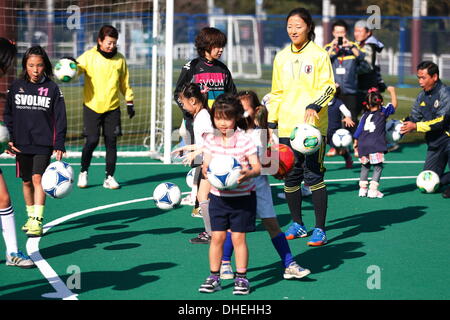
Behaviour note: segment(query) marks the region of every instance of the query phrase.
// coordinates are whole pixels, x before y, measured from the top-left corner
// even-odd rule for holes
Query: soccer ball
[[[420,191],[424,193],[433,193],[438,190],[440,182],[439,176],[433,171],[429,170],[424,170],[426,171],[423,171],[418,175],[416,180],[416,184]]]
[[[385,130],[386,132],[386,140],[390,143],[394,143],[398,142],[401,139],[403,135],[399,133],[402,126],[402,122],[398,120],[389,120],[386,124]]]
[[[168,210],[174,208],[180,203],[181,199],[181,192],[178,186],[173,183],[169,182],[159,184],[154,190],[153,193],[153,199],[157,207],[164,210]]]
[[[77,72],[77,64],[73,61],[69,59],[63,58],[58,61],[55,65],[54,70],[54,74],[58,80],[62,81],[63,82],[68,82],[70,81],[76,76]]]
[[[305,155],[309,155],[315,153],[319,149],[322,142],[322,137],[320,131],[315,127],[311,125],[307,124],[300,124],[295,127],[291,133],[290,139],[291,147],[295,150]]]
[[[335,147],[341,148],[342,147],[348,147],[352,142],[352,136],[350,132],[346,129],[339,129],[333,134],[332,139],[332,141]]]
[[[261,103],[263,106],[268,107],[268,104],[269,106],[271,96],[269,92],[268,94],[267,94],[262,98]]]
[[[295,161],[295,157],[294,153],[290,147],[286,145],[282,144],[276,144],[271,146],[271,147],[267,149],[267,157],[269,158],[273,152],[278,156],[278,166],[277,171],[274,175],[274,177],[280,180],[284,179],[288,172],[293,168]]]
[[[207,172],[207,178],[211,185],[220,190],[228,190],[236,188],[238,184],[237,181],[240,175],[240,171],[242,170],[242,166],[240,164],[237,159],[231,156],[216,156],[212,158],[212,159],[208,167]]]
[[[186,183],[190,189],[191,187],[192,189],[194,182],[194,178],[195,168],[193,168],[187,173],[186,178]]]
[[[5,127],[1,121],[0,123],[0,154],[2,153],[7,149],[9,140],[9,133],[6,127],[6,125]]]
[[[45,171],[42,177],[41,183],[44,191],[49,197],[61,199],[69,195],[72,190],[73,184],[73,170],[71,166],[67,163],[62,161],[55,161],[48,166]]]

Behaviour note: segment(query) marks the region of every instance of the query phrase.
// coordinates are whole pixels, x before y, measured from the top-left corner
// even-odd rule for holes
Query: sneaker
[[[29,228],[29,226],[31,223],[33,219],[34,218],[29,217],[26,223],[24,223],[26,224],[22,226],[21,230],[25,232],[27,232]]]
[[[336,156],[337,152],[335,148],[332,147],[326,154],[327,157],[331,157]]]
[[[83,171],[85,172],[80,172],[79,177],[78,175],[78,179],[77,186],[80,188],[86,188],[88,185],[88,175],[87,171]]]
[[[189,193],[186,197],[182,198],[180,204],[183,205],[191,206],[195,206],[195,201],[193,200],[192,199],[190,194]]]
[[[113,176],[110,176],[110,175],[106,178],[105,179],[103,185],[104,188],[111,189],[119,189],[120,187],[120,186]]]
[[[191,239],[188,241],[192,244],[209,244],[211,240],[211,236],[206,232],[201,232],[203,233],[199,233],[197,237]]]
[[[315,228],[311,237],[310,241],[309,241],[306,243],[310,246],[321,246],[327,243],[327,238],[325,233],[322,229],[318,228]]]
[[[368,193],[368,188],[360,188],[359,191],[359,197],[366,197]]]
[[[369,189],[367,193],[367,197],[370,198],[383,198],[384,194],[379,191],[380,190],[375,190]]]
[[[284,279],[292,279],[294,278],[299,279],[304,277],[310,274],[311,273],[309,269],[307,269],[303,268],[296,263],[297,262],[292,262],[289,266],[289,267],[285,269],[284,276],[283,274]]]
[[[199,288],[199,292],[206,293],[212,293],[216,291],[218,291],[222,289],[220,283],[220,277],[216,276],[210,275]]]
[[[191,211],[191,216],[197,218],[203,218],[202,211],[201,213],[201,208],[199,207],[197,208],[193,208],[192,213]]]
[[[286,239],[288,240],[292,240],[296,238],[303,238],[307,236],[307,230],[305,226],[303,224],[303,226],[295,222],[293,222],[289,228],[285,233]]]
[[[400,145],[399,147],[399,144],[395,143],[393,144],[388,144],[387,146],[387,150],[388,152],[392,152],[399,149]]]
[[[345,166],[347,169],[351,169],[353,166],[353,161],[350,157],[349,159],[345,160]]]
[[[312,192],[308,186],[302,185],[301,189],[302,197],[307,197],[312,195]]]
[[[222,262],[220,270],[220,279],[224,279],[225,280],[230,279],[234,279],[234,275],[231,263],[228,262],[224,263]]]
[[[250,287],[248,279],[244,278],[236,278],[235,281],[235,285],[233,290],[233,294],[236,295],[245,295],[249,294],[250,290]]]
[[[8,255],[7,253],[6,258],[6,265],[9,266],[15,266],[23,268],[30,268],[35,267],[35,265],[31,258],[20,251],[16,252],[18,253],[12,253]]]
[[[30,237],[41,237],[43,233],[42,220],[43,219],[33,218],[29,225],[28,224],[28,229],[26,233],[27,236]]]
[[[450,187],[447,188],[447,189],[443,191],[442,196],[444,198],[450,198]]]

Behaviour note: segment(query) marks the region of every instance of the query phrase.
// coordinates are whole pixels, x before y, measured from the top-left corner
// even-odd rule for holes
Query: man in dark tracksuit
[[[445,116],[448,118],[450,111],[450,88],[441,82],[439,78],[439,70],[437,65],[429,61],[423,61],[418,65],[417,70],[418,81],[423,90],[419,94],[413,107],[410,115],[403,125],[401,131],[402,134],[414,131],[421,132],[425,132],[425,137],[428,148],[424,168],[424,170],[431,170],[437,173],[440,178],[441,185],[445,185],[450,184],[450,172],[444,173],[445,169],[449,160],[450,138],[449,134],[448,121]],[[443,194],[444,197],[450,197],[450,192],[448,188]]]

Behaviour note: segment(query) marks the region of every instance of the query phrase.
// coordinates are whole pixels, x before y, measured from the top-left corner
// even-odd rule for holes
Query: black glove
[[[132,119],[134,117],[135,113],[134,106],[133,102],[127,102],[127,112],[128,114],[130,119]]]

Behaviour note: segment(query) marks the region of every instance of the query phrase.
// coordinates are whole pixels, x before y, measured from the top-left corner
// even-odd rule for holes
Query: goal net
[[[59,0],[42,0],[18,1],[0,0],[0,36],[16,40],[18,51],[16,74],[21,72],[21,59],[27,48],[36,45],[42,46],[46,51],[53,64],[62,56],[71,56],[76,58],[86,51],[97,45],[97,34],[102,25],[109,24],[117,28],[119,32],[118,49],[126,58],[130,76],[130,84],[134,92],[135,117],[130,120],[127,113],[125,100],[121,100],[121,111],[122,135],[118,140],[118,152],[120,156],[150,156],[168,161],[167,150],[170,154],[171,134],[171,108],[165,107],[172,104],[172,77],[166,77],[167,67],[172,67],[171,63],[166,64],[166,58],[171,61],[172,53],[166,51],[166,23],[167,19],[166,8],[171,8],[173,16],[173,0],[140,0],[136,1],[90,0],[69,1]],[[84,144],[82,111],[84,76],[67,83],[57,82],[64,94],[67,111],[68,126],[66,144],[69,156],[80,156]],[[102,138],[93,156],[104,156],[104,142]],[[2,88],[2,94],[6,91],[5,84]],[[0,105],[0,111],[3,115],[3,105]]]

